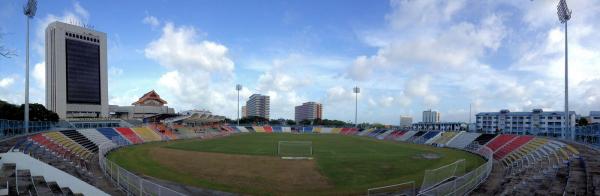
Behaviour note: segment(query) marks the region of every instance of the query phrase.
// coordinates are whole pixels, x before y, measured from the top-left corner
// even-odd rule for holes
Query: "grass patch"
[[[307,195],[319,194],[323,195],[340,194],[364,194],[367,188],[401,183],[413,180],[419,185],[422,181],[424,170],[436,168],[453,162],[460,159],[466,159],[468,172],[484,163],[481,157],[462,151],[444,148],[437,148],[429,146],[378,140],[365,137],[320,134],[241,134],[223,138],[203,141],[197,140],[186,140],[169,142],[145,144],[121,149],[109,154],[109,158],[129,170],[163,179],[200,187],[219,190],[252,194],[284,194]],[[302,177],[303,171],[298,169],[285,170],[285,164],[296,164],[301,162],[287,161],[282,165],[279,161],[277,155],[277,147],[278,141],[312,141],[313,145],[314,169],[327,179],[328,185],[321,188],[308,187],[300,190],[293,186],[288,190],[272,186],[273,180],[278,178],[278,172],[286,171],[297,178]],[[186,151],[190,153],[203,152],[228,154],[228,157],[216,156],[212,157],[216,162],[206,163],[202,168],[208,167],[219,164],[219,160],[224,163],[232,159],[242,161],[236,164],[243,169],[230,175],[244,175],[239,172],[251,169],[259,166],[261,170],[246,175],[258,175],[254,178],[261,179],[267,184],[258,184],[232,183],[229,175],[212,176],[209,170],[200,170],[195,174],[190,174],[190,169],[165,162],[165,150],[162,155],[155,153],[156,148],[177,151]],[[260,166],[255,163],[247,164],[253,160],[242,159],[254,156],[262,161]],[[436,159],[422,158],[426,154],[436,154],[440,157]],[[249,181],[242,176],[239,181]],[[196,163],[202,159],[193,159]],[[189,164],[193,164],[191,157]],[[177,162],[186,162],[185,159]],[[309,186],[319,187],[313,184]]]

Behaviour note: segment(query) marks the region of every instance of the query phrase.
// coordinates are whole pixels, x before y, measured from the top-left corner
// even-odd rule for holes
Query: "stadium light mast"
[[[356,85],[353,89],[353,91],[355,94],[355,127],[358,127],[357,120],[357,109],[358,95],[360,92],[360,88],[357,86]]]
[[[565,139],[567,133],[570,129],[569,111],[568,102],[568,50],[567,31],[568,21],[571,17],[572,12],[567,5],[566,0],[560,0],[557,6],[557,12],[560,23],[564,23],[565,29],[565,103],[564,105],[565,109],[564,120],[564,124],[565,128],[563,129],[562,138]],[[571,139],[575,139],[574,130],[571,130],[570,135],[571,133]]]
[[[240,116],[240,101],[239,94],[241,89],[242,91],[242,85],[238,84],[237,83],[236,87],[238,103],[237,104],[237,126],[239,126]]]
[[[27,4],[23,7],[23,10],[24,14],[27,18],[27,22],[26,43],[26,59],[25,82],[25,93],[24,114],[24,131],[25,133],[29,133],[29,27],[30,19],[34,17],[37,9],[37,0],[28,0]]]

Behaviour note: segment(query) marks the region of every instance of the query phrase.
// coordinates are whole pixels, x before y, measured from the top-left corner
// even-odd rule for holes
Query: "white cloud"
[[[53,22],[58,21],[67,22],[87,23],[89,19],[90,15],[88,11],[84,8],[76,1],[71,9],[64,11],[62,16],[58,16],[53,14],[49,14],[44,17],[40,17],[41,19],[39,21],[35,31],[35,39],[32,45],[33,48],[42,59],[44,57],[45,49],[44,45],[45,39],[45,30],[48,25]]]
[[[36,64],[35,65],[33,71],[33,77],[35,80],[37,84],[37,87],[41,89],[45,89],[45,79],[46,75],[45,68],[45,62],[40,62]]]
[[[228,56],[228,51],[227,47],[218,43],[206,40],[200,40],[197,32],[194,27],[188,26],[176,26],[172,23],[165,23],[161,36],[157,39],[150,42],[143,51],[147,58],[155,61],[170,70],[160,76],[156,83],[158,88],[157,91],[173,107],[178,110],[201,109],[208,109],[212,111],[216,114],[226,115],[231,117],[238,112],[235,109],[237,98],[237,94],[233,77],[234,63]],[[242,99],[249,96],[250,93],[246,87],[241,92]]]
[[[5,78],[0,79],[0,88],[6,89],[7,88],[13,85],[11,84],[14,84],[15,80],[15,78],[13,77],[7,77]]]
[[[173,23],[166,23],[162,30],[162,34],[160,38],[149,43],[144,50],[144,54],[148,58],[156,61],[163,66],[170,68],[182,68],[190,70],[194,70],[198,69],[204,71],[210,72],[217,71],[227,73],[233,72],[234,64],[232,60],[227,56],[228,48],[221,44],[205,40],[198,40],[198,33],[195,28],[188,26],[175,27]]]
[[[147,24],[154,28],[160,26],[160,22],[156,17],[152,16],[147,16],[141,21],[145,24]]]
[[[10,103],[22,103],[23,101],[22,97],[22,93],[14,93],[20,91],[16,90],[15,89],[14,83],[18,81],[18,77],[15,75],[9,75],[11,76],[0,77],[0,100],[2,100],[6,101]]]

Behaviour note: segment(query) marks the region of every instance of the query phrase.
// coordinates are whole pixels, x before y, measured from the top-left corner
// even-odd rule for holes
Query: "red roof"
[[[131,104],[134,105],[142,105],[148,100],[153,100],[157,101],[162,105],[167,104],[167,102],[165,100],[161,99],[159,95],[153,90],[151,90],[151,91],[145,94],[141,97],[140,96],[139,100]]]

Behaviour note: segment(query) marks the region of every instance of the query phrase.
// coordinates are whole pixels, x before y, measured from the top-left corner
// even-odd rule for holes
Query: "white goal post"
[[[286,159],[304,159],[312,157],[313,151],[312,145],[312,141],[279,141],[278,144],[278,155],[283,158]]]

